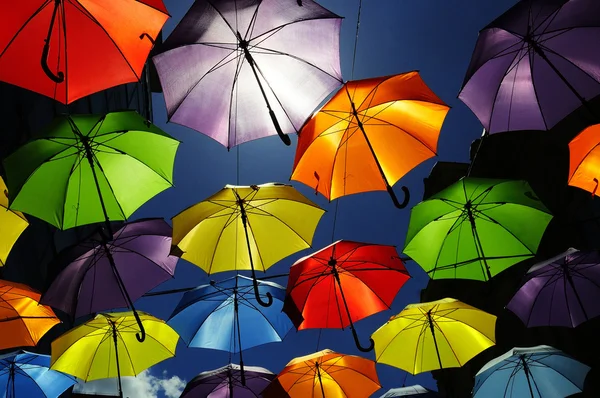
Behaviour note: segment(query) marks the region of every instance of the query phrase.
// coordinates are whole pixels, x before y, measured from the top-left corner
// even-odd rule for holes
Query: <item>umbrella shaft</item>
[[[123,398],[122,384],[121,381],[120,368],[118,352],[118,345],[117,332],[115,324],[111,322],[112,326],[113,336],[115,351],[116,364],[117,372],[118,385],[119,397]]]
[[[527,381],[531,397],[531,398],[535,398],[532,387],[530,377],[530,372],[527,364],[523,356],[521,356],[521,360],[525,374]]]
[[[439,350],[435,333],[435,329],[433,320],[430,313],[428,311],[427,316],[428,320],[430,329],[434,343],[435,348],[440,368],[441,369],[443,369],[443,367]]]
[[[315,365],[317,372],[317,374],[321,391],[322,393],[322,397],[325,398],[325,394],[324,387],[322,381],[321,373],[320,372],[320,368],[318,362],[316,362]]]

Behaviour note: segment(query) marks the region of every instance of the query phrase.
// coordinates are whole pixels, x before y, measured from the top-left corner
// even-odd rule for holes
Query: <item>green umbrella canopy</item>
[[[485,281],[511,266],[523,260],[534,256],[545,230],[552,218],[548,210],[535,195],[527,182],[522,181],[470,178],[464,178],[415,206],[412,210],[404,252],[421,266],[433,279],[455,278],[481,280]]]
[[[35,139],[19,148],[4,161],[11,204],[10,208],[35,216],[61,229],[67,229],[78,226],[104,221],[106,216],[111,220],[125,220],[144,203],[162,191],[172,186],[174,159],[179,143],[160,129],[148,122],[135,111],[124,111],[100,115],[77,115],[58,117]]]

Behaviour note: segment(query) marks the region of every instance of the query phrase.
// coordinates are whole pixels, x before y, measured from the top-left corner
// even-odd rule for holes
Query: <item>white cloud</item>
[[[167,371],[163,371],[162,377],[153,376],[147,369],[135,377],[121,377],[124,398],[159,398],[159,392],[162,392],[161,396],[168,398],[179,398],[186,384],[186,382],[177,376],[168,377]],[[81,381],[74,388],[74,392],[86,394],[94,394],[118,395],[118,383],[116,378],[96,380],[85,383]]]

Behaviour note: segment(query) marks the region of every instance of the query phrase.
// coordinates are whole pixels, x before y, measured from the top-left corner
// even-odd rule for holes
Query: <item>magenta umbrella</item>
[[[276,134],[289,146],[291,142],[287,134],[297,132],[319,104],[335,89],[341,85],[339,42],[341,18],[312,0],[303,0],[300,7],[288,0],[196,0],[190,9],[161,47],[161,53],[153,57],[164,94],[169,120],[202,132],[228,148],[252,140]]]
[[[483,29],[480,33],[459,97],[474,113],[489,133],[520,130],[548,130],[570,113],[600,94],[600,54],[597,44],[600,40],[600,3],[596,0],[522,0]]]
[[[536,265],[530,269],[526,281],[513,297],[506,307],[520,318],[527,327],[546,326],[554,326],[575,327],[584,322],[600,315],[600,253],[596,251],[580,251],[570,248],[568,251],[552,259]]]
[[[172,228],[162,218],[158,219],[145,219],[127,223],[113,235],[112,239],[106,243],[100,236],[94,237],[69,249],[77,258],[62,270],[42,296],[40,302],[69,314],[72,319],[105,310],[130,307],[138,318],[132,302],[161,283],[173,277],[178,258],[170,255]],[[143,338],[145,333],[142,324],[138,321]]]

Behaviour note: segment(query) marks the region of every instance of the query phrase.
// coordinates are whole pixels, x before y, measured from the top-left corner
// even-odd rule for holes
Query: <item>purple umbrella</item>
[[[145,219],[128,223],[115,233],[112,240],[104,243],[102,237],[92,238],[70,249],[75,253],[81,253],[77,258],[63,269],[39,301],[69,314],[73,319],[86,315],[115,308],[131,307],[137,317],[133,302],[161,283],[173,277],[178,258],[170,255],[172,228],[162,219]],[[140,330],[144,336],[144,329],[140,324]]]
[[[519,130],[547,130],[583,104],[589,109],[587,101],[600,94],[600,52],[597,47],[600,40],[600,2],[593,0],[522,0],[480,32],[459,98],[471,109],[489,133]]]
[[[254,398],[258,397],[261,391],[265,389],[276,376],[265,368],[250,366],[245,366],[245,372],[246,384],[242,386],[241,377],[240,366],[236,364],[230,364],[221,368],[201,373],[190,381],[186,386],[180,398]]]
[[[570,248],[567,252],[545,262],[538,264],[531,268],[527,276],[527,280],[510,301],[506,307],[520,318],[527,327],[546,326],[556,326],[575,327],[588,320],[600,315],[600,253],[596,251],[578,251]]]
[[[311,0],[303,0],[301,8],[288,0],[197,0],[161,47],[161,53],[153,58],[163,89],[169,120],[202,132],[228,148],[244,142],[272,135],[276,132],[288,146],[291,141],[286,134],[298,131],[322,100],[341,84],[339,41],[341,18]]]

